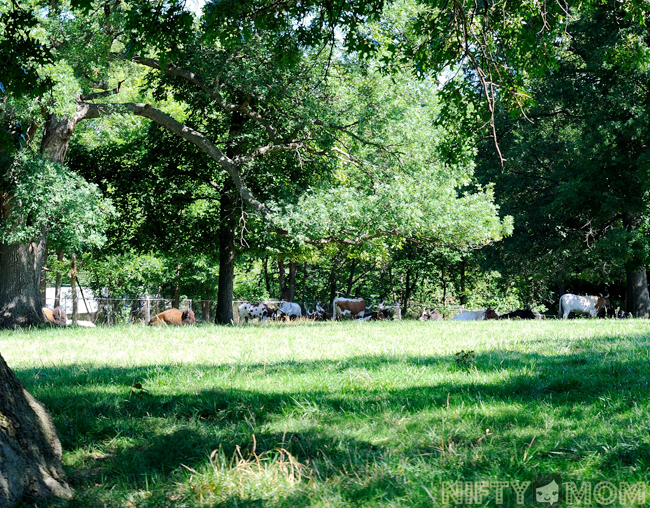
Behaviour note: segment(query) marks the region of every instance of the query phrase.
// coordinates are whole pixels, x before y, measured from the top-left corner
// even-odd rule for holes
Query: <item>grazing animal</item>
[[[623,311],[622,309],[618,311],[617,316],[618,319],[626,319],[631,318],[633,317],[631,313],[629,312]]]
[[[610,307],[610,303],[609,298],[600,296],[582,296],[570,294],[565,294],[560,298],[559,307],[559,318],[567,319],[571,311],[577,314],[588,314],[592,318],[596,316],[601,308],[606,307]]]
[[[274,319],[284,319],[287,315],[290,320],[294,320],[301,317],[302,315],[301,309],[299,303],[290,302],[286,302],[282,301],[280,306],[273,315]]]
[[[332,320],[333,315],[326,312],[320,305],[320,301],[316,305],[315,311],[311,313],[308,312],[307,317],[316,321],[325,321]]]
[[[536,314],[532,311],[527,308],[526,309],[513,311],[502,315],[497,319],[535,319],[537,318]]]
[[[616,317],[616,310],[612,308],[602,307],[602,308],[598,310],[596,317],[599,318],[607,318],[611,319]]]
[[[246,322],[250,319],[255,319],[257,318],[264,321],[274,316],[275,312],[267,305],[263,303],[251,303],[245,302],[238,307],[240,322]]]
[[[178,325],[195,324],[195,314],[190,308],[183,311],[173,308],[162,312],[153,317],[148,323],[148,325],[161,325],[165,324]]]
[[[371,312],[363,311],[357,315],[357,321],[368,321],[387,320],[392,319],[393,315],[391,309],[395,306],[385,307],[383,302],[378,305],[377,311]]]
[[[485,310],[466,312],[462,312],[454,317],[452,320],[463,321],[468,321],[490,319],[498,319],[498,315],[494,309],[489,308]]]
[[[42,311],[47,321],[56,324],[60,326],[65,326],[67,322],[67,317],[65,311],[59,307],[55,307],[54,309],[42,308]]]
[[[425,307],[420,317],[418,318],[420,321],[429,320],[434,320],[436,321],[443,320],[443,318],[439,311],[436,309],[430,312]]]
[[[356,317],[356,321],[371,321],[384,320],[383,315],[377,312],[364,312],[362,316],[357,318]]]
[[[340,297],[334,299],[333,304],[333,320],[343,319],[345,317],[358,317],[360,313],[365,313],[366,309],[365,301],[361,298],[352,299]]]
[[[377,312],[379,313],[381,319],[390,320],[394,319],[394,312],[393,310],[396,306],[396,304],[387,307],[385,306],[383,300],[381,304],[379,304]]]

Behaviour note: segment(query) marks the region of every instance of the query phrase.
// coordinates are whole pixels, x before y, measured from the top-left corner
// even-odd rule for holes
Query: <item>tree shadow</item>
[[[645,356],[631,346],[616,351],[624,356],[607,359],[605,354],[572,353],[549,355],[496,351],[477,353],[475,367],[457,366],[454,355],[419,357],[387,357],[359,356],[342,361],[328,360],[242,365],[143,366],[130,368],[100,368],[82,365],[20,370],[16,372],[30,391],[50,410],[60,434],[64,450],[72,457],[67,468],[70,484],[79,495],[67,505],[100,506],[118,502],[107,493],[85,495],[99,485],[146,492],[153,483],[157,494],[138,503],[144,506],[170,502],[165,496],[194,471],[204,475],[211,469],[210,455],[217,449],[225,457],[247,460],[284,450],[309,470],[313,480],[337,489],[346,504],[365,504],[382,492],[386,502],[409,495],[427,502],[427,493],[423,489],[405,486],[405,473],[395,473],[400,468],[384,466],[410,460],[437,464],[438,470],[453,469],[468,480],[485,471],[476,466],[482,457],[461,462],[453,457],[462,449],[467,456],[481,447],[490,445],[496,454],[500,446],[477,431],[477,424],[444,432],[444,419],[463,419],[462,411],[481,414],[480,404],[498,403],[500,407],[480,415],[482,428],[499,429],[520,428],[519,443],[532,443],[542,422],[539,405],[560,409],[578,432],[587,433],[582,422],[593,418],[590,406],[604,408],[611,414],[623,413],[648,393],[649,366]],[[327,389],[283,391],[247,390],[226,385],[158,394],[155,379],[162,374],[173,376],[186,371],[203,375],[226,374],[237,368],[256,381],[289,373],[296,376],[326,373],[344,381],[349,373],[363,371],[373,375],[395,368],[420,368],[448,374],[436,382],[411,380],[411,387],[386,387],[363,378],[350,384],[342,382]],[[585,440],[601,440],[608,448],[602,450],[601,468],[614,471],[622,467],[647,467],[650,463],[650,447],[645,439],[612,440],[606,435],[583,436]],[[390,427],[387,416],[398,415],[406,422],[401,435],[381,441],[357,436],[354,430],[362,425]],[[264,498],[234,496],[228,501],[216,501],[212,506],[264,506]],[[313,500],[303,492],[293,492],[281,501],[278,506],[308,506]],[[537,451],[539,460],[554,465],[559,457],[551,445]],[[564,461],[580,461],[593,450],[574,449],[559,458]],[[420,433],[427,428],[445,436],[443,442],[433,441]],[[285,421],[297,415],[305,419],[293,427]],[[143,384],[144,390],[134,386],[134,382]],[[283,424],[288,431],[276,431]]]

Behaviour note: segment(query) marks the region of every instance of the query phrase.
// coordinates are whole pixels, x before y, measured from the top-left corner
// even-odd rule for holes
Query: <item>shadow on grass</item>
[[[218,448],[225,457],[253,457],[284,450],[309,469],[312,480],[334,489],[345,504],[364,504],[381,496],[386,503],[399,498],[419,499],[424,505],[429,501],[423,488],[405,486],[416,478],[437,478],[433,471],[447,470],[466,479],[483,477],[497,465],[512,462],[507,446],[531,448],[532,439],[540,432],[548,407],[560,412],[555,416],[571,422],[573,447],[563,451],[555,442],[538,451],[537,460],[550,467],[559,461],[577,462],[594,453],[592,443],[599,443],[600,469],[613,471],[650,465],[650,447],[646,440],[631,435],[613,438],[587,425],[600,410],[613,418],[636,411],[637,403],[647,410],[649,370],[646,354],[629,350],[608,359],[604,353],[547,355],[495,351],[476,355],[476,371],[456,368],[454,356],[426,357],[359,357],[338,361],[286,362],[262,365],[236,365],[146,366],[131,368],[99,368],[80,365],[15,371],[28,388],[52,413],[67,455],[70,484],[79,494],[68,506],[100,506],[122,503],[131,492],[155,491],[136,505],[163,505],[193,471],[204,475],[210,468],[209,456]],[[276,376],[319,376],[335,379],[328,390],[298,389],[288,392],[231,388],[224,382],[212,389],[189,390],[182,382],[172,394],[157,394],[155,379],[164,374],[172,387],[177,377],[221,375],[221,380],[234,369],[264,386],[264,379]],[[418,381],[415,376],[406,388],[388,388],[367,380],[387,370],[398,376],[415,367],[443,374],[437,382]],[[212,506],[264,506],[264,499],[233,493],[232,499],[215,502]],[[309,506],[314,499],[304,492],[293,492],[274,504],[281,506]],[[383,440],[356,437],[359,427],[399,429]],[[515,443],[500,442],[498,437],[481,438],[483,429],[519,430]],[[424,464],[408,482],[403,463],[417,460]],[[475,452],[480,446],[490,450],[483,456]],[[369,374],[358,379],[348,374],[360,372]],[[131,387],[137,381],[150,391]],[[590,443],[588,450],[574,444]],[[276,431],[283,424],[288,431]],[[482,412],[482,405],[492,409]]]

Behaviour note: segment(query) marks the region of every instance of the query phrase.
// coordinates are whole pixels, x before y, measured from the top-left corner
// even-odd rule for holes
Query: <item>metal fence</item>
[[[155,315],[173,307],[173,300],[153,297],[135,298],[109,298],[96,297],[92,298],[78,298],[78,316],[80,320],[88,320],[97,325],[140,324],[145,324]],[[210,315],[210,306],[216,309],[216,301],[199,301],[199,306],[191,299],[182,299],[179,306],[180,310],[191,309],[195,312],[197,320]],[[73,308],[72,297],[60,297],[59,305],[66,313],[69,320],[72,316]],[[47,307],[54,308],[55,298],[48,298],[45,303]]]
[[[90,321],[97,325],[108,326],[122,324],[146,324],[155,315],[173,307],[174,300],[154,297],[124,298],[85,297],[81,296],[77,300],[78,319]],[[217,300],[204,300],[182,299],[179,305],[180,310],[192,309],[197,321],[211,322],[215,319]],[[314,311],[317,304],[327,312],[332,312],[332,303],[309,301],[307,302],[295,302],[300,304],[303,315]],[[63,294],[59,300],[59,305],[66,313],[69,320],[72,316],[73,308],[72,296]],[[238,307],[244,300],[234,300],[233,305],[233,316],[235,324],[239,322]],[[262,303],[277,308],[282,300],[271,299]],[[45,298],[45,307],[54,308],[55,298]],[[379,303],[371,300],[367,300],[368,309],[376,308]]]
[[[88,320],[97,325],[108,326],[122,324],[146,324],[155,315],[173,307],[174,300],[154,297],[126,298],[78,297],[78,320]],[[182,299],[179,305],[180,310],[192,309],[197,321],[210,322],[215,320],[217,300],[204,300]],[[450,317],[470,309],[456,306],[424,305],[420,304],[411,306],[407,309],[400,309],[400,316],[394,316],[398,319],[405,318],[419,318],[424,307],[430,310],[437,308]],[[308,302],[299,302],[303,315],[315,310],[317,304],[326,311],[332,313],[332,303],[310,301]],[[59,305],[66,313],[69,320],[72,316],[73,307],[71,295],[63,295],[60,299]],[[239,323],[238,307],[244,300],[234,300],[233,305],[233,317],[235,323]],[[282,300],[271,299],[263,302],[272,307],[278,308]],[[376,308],[380,301],[367,300],[368,309]],[[54,308],[54,298],[47,298],[45,303],[47,307]],[[555,319],[556,315],[541,315],[547,319]]]

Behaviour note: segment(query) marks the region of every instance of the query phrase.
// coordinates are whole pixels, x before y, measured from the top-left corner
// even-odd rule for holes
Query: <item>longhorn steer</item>
[[[443,318],[439,311],[436,308],[432,311],[428,311],[428,309],[424,308],[422,313],[418,320],[422,321],[427,320],[443,320]]]
[[[190,308],[183,311],[173,308],[164,311],[154,316],[148,323],[148,325],[165,325],[169,324],[174,325],[180,325],[195,324],[195,314]]]
[[[238,308],[240,321],[246,322],[250,319],[258,318],[263,321],[265,321],[274,315],[274,311],[267,305],[263,303],[250,303],[246,302],[241,304]]]
[[[275,311],[274,315],[275,319],[282,319],[286,316],[288,316],[290,320],[294,320],[302,316],[301,308],[298,303],[290,302],[286,302],[282,301],[280,307]]]
[[[609,298],[600,296],[582,296],[571,294],[565,294],[560,298],[559,307],[559,318],[567,319],[571,311],[575,312],[577,314],[588,314],[592,318],[596,316],[601,308],[606,307],[610,307],[610,303]]]
[[[529,309],[525,309],[519,310],[513,311],[502,315],[497,319],[535,319],[538,317]]]
[[[481,320],[494,319],[498,319],[498,315],[493,309],[489,308],[484,310],[469,312],[462,312],[454,317],[452,320],[463,321]]]
[[[366,309],[365,301],[361,298],[352,299],[340,297],[334,299],[333,304],[333,319],[336,320],[346,317],[357,317],[360,313],[364,313]]]
[[[333,315],[327,312],[320,306],[320,302],[317,302],[314,312],[308,312],[307,317],[316,321],[325,321],[332,320]]]
[[[391,307],[384,307],[382,302],[379,306],[377,311],[373,312],[368,312],[364,311],[363,314],[358,314],[356,321],[368,321],[387,320],[392,318],[390,311]]]

